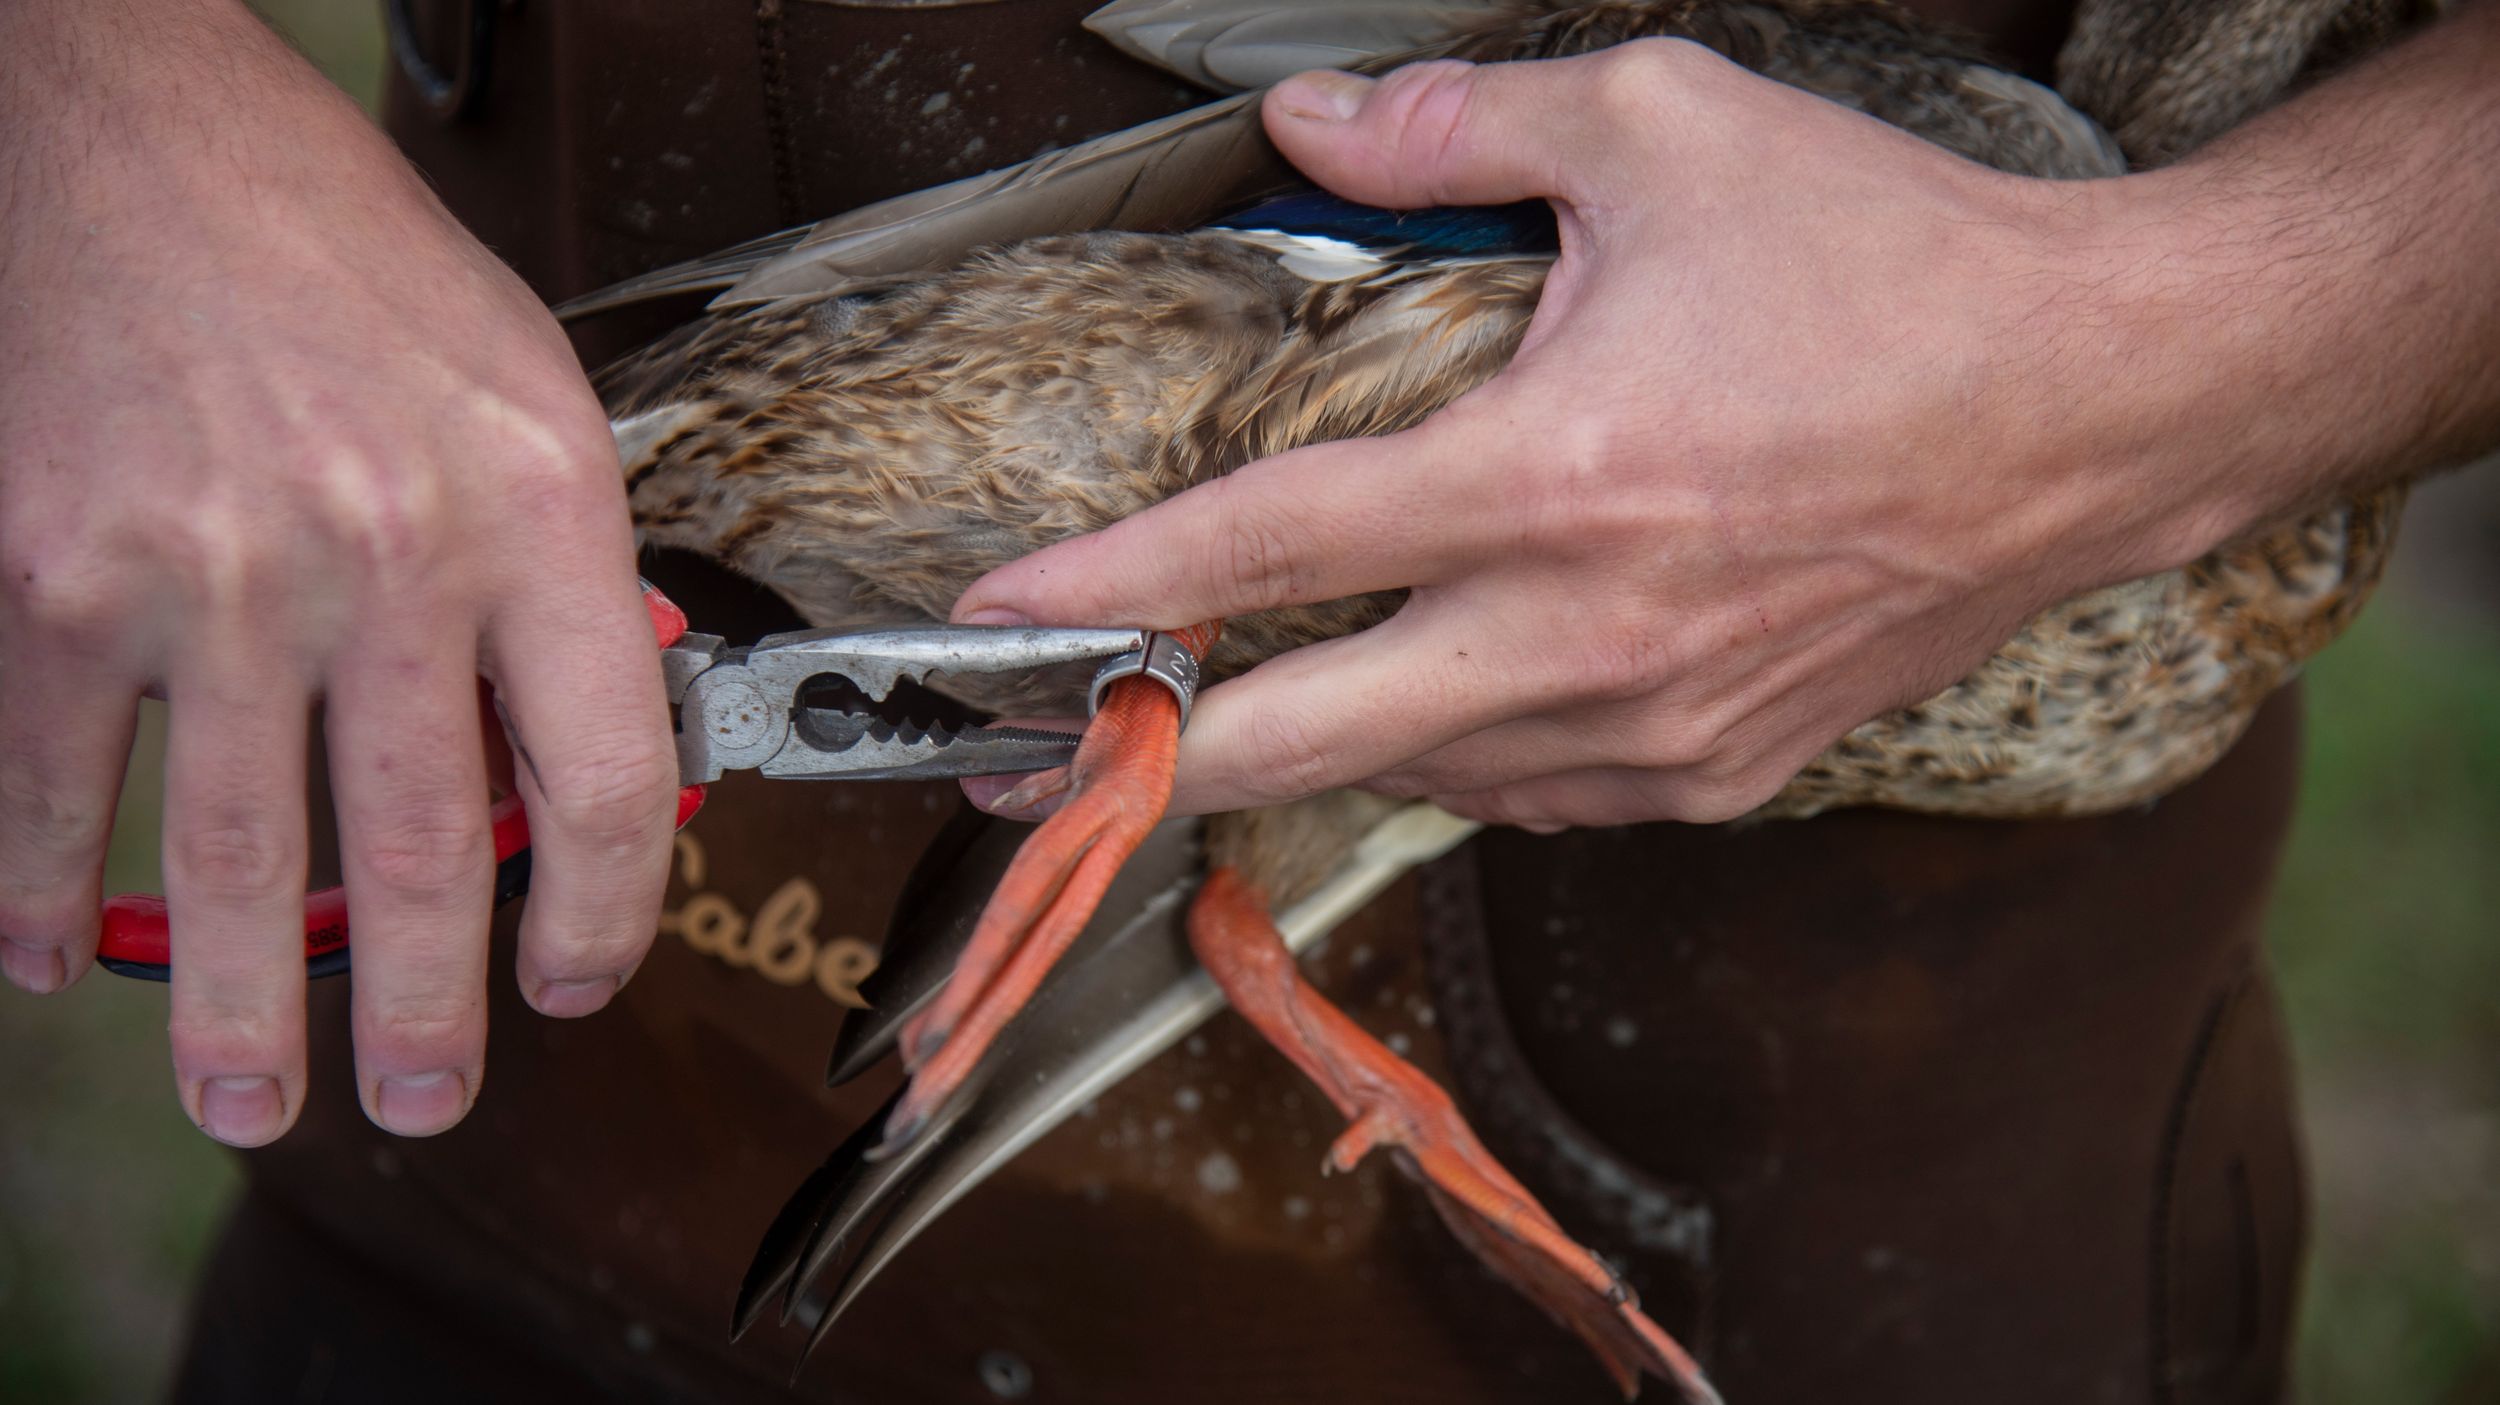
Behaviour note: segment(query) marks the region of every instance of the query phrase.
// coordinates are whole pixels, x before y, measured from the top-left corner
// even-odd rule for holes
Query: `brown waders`
[[[1864,813],[1752,828],[1654,826],[1544,838],[1498,833],[1392,891],[1334,938],[1322,984],[1452,1082],[1489,1143],[1585,1242],[1614,1258],[1737,1404],[1850,1401],[1964,1405],[2279,1401],[2301,1236],[2301,1187],[2283,1042],[2259,947],[2259,919],[2292,797],[2297,709],[2284,698],[2212,774],[2150,809],[2080,823],[1982,824]],[[686,833],[654,953],[611,1010],[577,1023],[536,1018],[512,991],[504,914],[487,1083],[471,1118],[438,1139],[401,1142],[367,1125],[350,1089],[345,981],[314,990],[315,1087],[299,1128],[248,1159],[252,1184],[201,1286],[179,1397],[187,1401],[1128,1402],[1562,1402],[1610,1398],[1581,1349],[1473,1263],[1386,1166],[1322,1180],[1334,1115],[1229,1015],[1070,1122],[939,1221],[861,1301],[793,1389],[790,1330],[725,1341],[730,1299],[759,1234],[789,1191],[885,1095],[890,1074],[828,1092],[821,1077],[834,1028],[918,849],[959,802],[951,787],[778,785],[734,776]],[[469,225],[552,298],[1200,100],[1200,95],[1111,53],[1075,24],[1095,0],[829,4],[806,0],[482,0],[413,4],[410,33],[450,85],[435,104],[399,79],[390,122]],[[653,570],[703,627],[742,638],[789,623],[774,601],[685,561]],[[2037,61],[2054,42],[2055,6],[2007,6],[1998,39]],[[651,329],[622,317],[591,329],[601,357]]]

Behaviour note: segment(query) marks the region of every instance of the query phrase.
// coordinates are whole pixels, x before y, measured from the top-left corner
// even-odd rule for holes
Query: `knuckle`
[[[0,615],[10,623],[10,633],[50,640],[81,641],[103,636],[117,628],[130,612],[129,583],[134,572],[109,567],[119,554],[86,549],[83,543],[64,541],[0,551]]]
[[[303,468],[311,488],[308,498],[328,538],[357,566],[386,575],[420,569],[430,564],[447,537],[450,498],[443,475],[386,464],[359,452],[332,447],[317,454]]]
[[[1717,824],[1737,819],[1757,808],[1766,795],[1757,796],[1751,783],[1702,778],[1678,788],[1671,803],[1671,817],[1688,823]]]
[[[1361,781],[1357,788],[1386,798],[1409,799],[1444,793],[1454,789],[1443,769],[1428,763],[1419,761],[1389,772],[1385,772]]]
[[[404,899],[413,899],[425,906],[446,906],[472,896],[481,884],[489,856],[488,831],[483,814],[457,805],[395,811],[387,819],[368,825],[356,840],[361,865],[373,880]]]
[[[1611,387],[1620,414],[1588,418],[1559,428],[1547,447],[1540,471],[1513,487],[1512,509],[1546,523],[1548,534],[1610,556],[1656,556],[1669,534],[1687,529],[1685,505],[1674,495],[1672,476],[1661,471],[1671,447],[1660,441],[1657,426],[1667,416],[1647,413],[1629,398],[1656,393],[1641,387]]]
[[[549,821],[571,841],[604,850],[629,850],[656,841],[657,834],[665,829],[669,798],[674,795],[678,779],[674,756],[662,747],[618,740],[558,762],[549,762],[540,775]]]
[[[1488,825],[1499,823],[1489,815],[1479,797],[1466,794],[1434,794],[1428,798],[1432,804],[1444,812],[1462,819]]]
[[[0,872],[0,936],[20,946],[66,952],[81,945],[98,927],[93,864],[83,864],[72,870],[57,868],[36,871],[32,877],[24,870]]]
[[[1671,794],[1672,818],[1704,824],[1724,823],[1747,816],[1769,801],[1785,784],[1788,777],[1775,766],[1728,755],[1723,733],[1713,746],[1715,760],[1705,760],[1673,780]]]
[[[168,1023],[169,1043],[177,1068],[188,1078],[255,1074],[278,1075],[295,1061],[297,1032],[292,1021],[279,1016],[226,1008],[212,1008],[175,1016]]]
[[[0,939],[30,952],[58,954],[65,959],[84,959],[80,954],[88,932],[96,922],[96,910],[85,903],[64,899],[57,894],[28,894],[0,891]]]
[[[1698,46],[1670,39],[1651,38],[1618,45],[1592,57],[1589,99],[1597,109],[1621,119],[1638,120],[1659,116],[1675,98],[1678,85],[1689,80]]]
[[[1531,806],[1512,788],[1500,788],[1455,796],[1437,803],[1457,814],[1490,826],[1537,829],[1550,828],[1552,818],[1540,807]]]
[[[168,877],[189,895],[214,904],[264,902],[302,887],[305,859],[303,847],[276,814],[227,813],[199,823],[176,826],[166,837],[163,856]]]
[[[212,492],[199,501],[183,503],[165,502],[143,512],[144,552],[160,577],[151,585],[213,611],[230,612],[240,603],[266,594],[277,586],[288,563],[266,544],[277,537],[257,515],[237,506],[233,494]]]
[[[1636,744],[1636,762],[1651,769],[1679,770],[1705,767],[1717,753],[1725,734],[1725,726],[1707,717],[1688,712],[1678,712],[1649,720],[1641,729]]]
[[[385,1002],[369,1012],[360,1011],[355,1020],[354,1039],[359,1053],[370,1062],[389,1068],[424,1070],[467,1063],[481,1032],[479,1004],[473,997],[447,996],[407,996]]]
[[[1365,781],[1362,788],[1396,798],[1476,791],[1495,784],[1507,760],[1514,769],[1520,757],[1477,741],[1450,746],[1414,759],[1392,771]]]
[[[1276,608],[1295,601],[1298,574],[1308,546],[1299,530],[1276,513],[1228,500],[1220,531],[1215,536],[1216,560],[1212,574],[1225,590],[1231,613],[1244,614]]]
[[[578,426],[573,417],[521,419],[502,436],[503,449],[496,466],[502,489],[529,520],[567,520],[612,498],[622,503],[622,475],[613,438],[602,419]]]
[[[593,482],[615,478],[622,472],[609,418],[597,402],[586,394],[578,373],[570,373],[559,389],[561,395],[533,416],[539,432],[532,440],[547,471]]]
[[[1756,811],[1776,797],[1793,776],[1797,767],[1773,758],[1749,757],[1741,759],[1730,758],[1717,767],[1704,765],[1701,774],[1703,801],[1712,813],[1711,823],[1737,819]],[[1723,741],[1721,751],[1724,756],[1727,749]]]
[[[536,977],[549,982],[579,982],[614,976],[639,964],[653,936],[648,926],[637,927],[620,919],[616,922],[596,924],[550,937],[532,951],[530,966]]]
[[[1559,426],[1538,446],[1535,472],[1506,475],[1491,490],[1493,504],[1506,528],[1543,552],[1578,561],[1617,564],[1663,560],[1669,543],[1688,528],[1681,505],[1672,494],[1672,478],[1657,469],[1665,448],[1653,441],[1648,416],[1626,415],[1627,423],[1580,421]],[[1625,396],[1647,393],[1628,389]]]
[[[63,786],[34,769],[0,760],[0,892],[47,888],[84,873],[85,867],[109,840],[114,813],[110,798]]]
[[[1601,620],[1580,643],[1575,670],[1583,700],[1624,701],[1647,697],[1670,685],[1679,671],[1679,655],[1672,641],[1659,636],[1650,620],[1635,618]]]
[[[1438,60],[1405,66],[1386,76],[1368,110],[1381,113],[1394,132],[1395,169],[1406,171],[1441,171],[1469,127],[1477,91],[1473,65],[1455,60]]]
[[[1493,790],[1452,795],[1435,802],[1452,812],[1485,824],[1499,826],[1516,824],[1519,816],[1519,807],[1505,790]]]
[[[1247,753],[1251,769],[1245,788],[1275,804],[1304,797],[1330,788],[1338,779],[1333,757],[1302,716],[1290,710],[1261,706],[1246,722]]]

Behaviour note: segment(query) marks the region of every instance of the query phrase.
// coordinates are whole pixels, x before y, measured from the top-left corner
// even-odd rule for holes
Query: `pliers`
[[[816,706],[810,699],[829,679],[874,701],[884,701],[900,680],[922,681],[933,673],[1004,674],[1098,661],[1091,699],[1116,678],[1143,673],[1175,691],[1184,721],[1197,686],[1196,660],[1171,637],[1144,630],[945,625],[855,633],[814,630],[770,635],[748,646],[729,646],[720,636],[690,633],[684,613],[646,581],[643,594],[661,650],[663,676],[674,714],[681,783],[675,823],[682,828],[703,804],[706,783],[739,769],[773,778],[819,780],[926,780],[1039,771],[1069,762],[1082,734],[996,726],[945,727],[894,723],[846,706]],[[97,962],[114,974],[156,981],[170,980],[170,943],[165,899],[129,893],[105,902]],[[306,895],[305,970],[312,979],[337,974],[350,967],[346,896],[337,886]],[[530,868],[528,819],[517,792],[496,802],[490,813],[496,869],[494,900],[498,907],[527,891]]]

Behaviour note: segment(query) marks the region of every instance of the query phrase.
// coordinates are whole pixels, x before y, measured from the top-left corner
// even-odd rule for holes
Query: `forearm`
[[[273,204],[322,211],[372,197],[379,182],[404,181],[411,192],[422,190],[383,136],[356,106],[235,0],[25,0],[0,8],[0,114],[0,252],[11,277],[70,277],[88,260],[144,242],[127,237],[142,223],[165,237],[196,230],[234,241],[233,257],[253,258],[250,235],[278,224],[268,215]]]
[[[2260,523],[2465,459],[2500,442],[2500,80],[2500,5],[2485,1],[2427,34],[2260,117],[2176,166],[2113,184],[2108,300],[2091,344],[2106,377],[2139,397],[2145,411],[2119,430],[2119,449],[2147,479],[2200,483],[2187,555]]]
[[[239,0],[20,0],[0,10],[0,43],[13,60],[0,68],[0,113],[7,148],[22,149],[79,126],[109,138],[134,127],[155,140],[180,145],[209,138],[222,121],[306,99],[345,101]],[[197,118],[188,131],[159,131],[148,124],[152,115],[174,106]]]

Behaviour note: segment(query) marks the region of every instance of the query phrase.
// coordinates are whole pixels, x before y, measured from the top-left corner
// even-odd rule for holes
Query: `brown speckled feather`
[[[2107,127],[2134,162],[2145,167],[2168,162],[2253,115],[2311,80],[2378,49],[2403,30],[2433,18],[2444,8],[2443,0],[2234,0],[2224,4],[2194,0],[2084,0],[2077,9],[2074,33],[2058,59],[2059,87],[2073,104]]]
[[[1412,424],[1497,372],[1517,347],[1550,262],[1533,256],[1418,269],[1398,277],[1313,283],[1246,239],[1215,232],[1056,234],[987,248],[879,294],[800,297],[712,314],[602,373],[645,539],[704,551],[779,591],[814,625],[852,628],[943,619],[961,590],[995,565],[1111,522],[1267,453],[1320,440],[1389,432]],[[2348,621],[2377,579],[2402,495],[2390,490],[2225,549],[2186,569],[2096,592],[2045,613],[1966,680],[1926,703],[1869,721],[1804,770],[1762,813],[1789,817],[1859,803],[1986,817],[2082,814],[2144,802],[2195,776],[2228,748],[2265,696]],[[1506,18],[1452,46],[1477,58],[1561,56],[1657,33],[1696,38],[1737,61],[2009,171],[2067,178],[2117,174],[2124,160],[2096,125],[2037,86],[1998,71],[1887,7],[1848,0],[1614,0]],[[1285,903],[1323,875],[1371,803],[1327,797],[1220,829],[1209,842]],[[1290,647],[1369,626],[1396,605],[1392,595],[1231,620],[1212,671],[1232,674]],[[965,701],[1007,713],[1070,711],[1072,699],[1025,688],[966,688]],[[2247,113],[2309,65],[2239,75],[2225,105]],[[2181,64],[2154,68],[2170,86],[2203,93]],[[2187,118],[2136,102],[2152,126]]]

